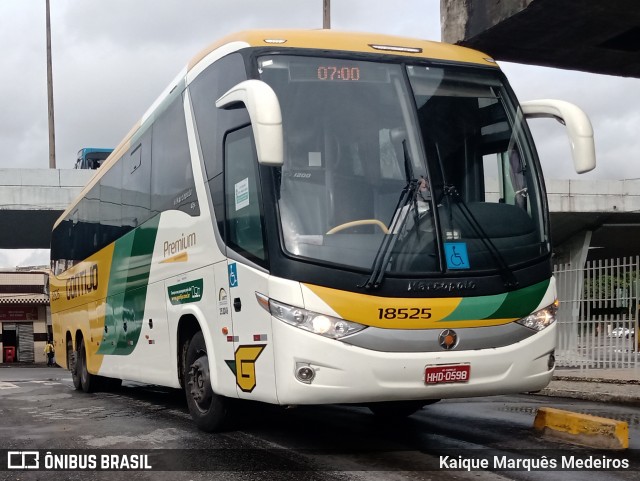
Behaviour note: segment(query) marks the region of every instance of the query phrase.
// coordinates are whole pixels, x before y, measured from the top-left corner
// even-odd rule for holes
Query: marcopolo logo
[[[200,301],[202,299],[203,291],[203,279],[198,279],[196,280],[187,282],[171,286],[168,287],[168,296],[172,305],[176,305]]]

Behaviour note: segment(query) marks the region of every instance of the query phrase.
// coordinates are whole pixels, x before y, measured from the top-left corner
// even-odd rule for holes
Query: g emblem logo
[[[225,361],[236,377],[237,386],[244,392],[252,392],[256,385],[256,374],[255,363],[258,358],[266,346],[267,345],[249,345],[239,346],[235,353],[235,359],[232,361],[227,360]]]

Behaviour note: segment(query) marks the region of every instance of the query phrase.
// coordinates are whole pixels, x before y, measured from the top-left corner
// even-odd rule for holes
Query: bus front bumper
[[[343,403],[361,403],[403,400],[421,400],[483,396],[539,391],[551,381],[554,368],[553,356],[557,340],[556,323],[527,339],[504,347],[463,351],[417,352],[382,352],[365,349],[310,333],[273,319],[273,338],[276,344],[275,355],[277,401],[283,405]],[[425,383],[426,369],[435,366],[453,366],[453,370],[467,371],[459,365],[468,365],[468,380],[455,382]],[[312,373],[312,379],[300,380],[300,369],[307,374]]]

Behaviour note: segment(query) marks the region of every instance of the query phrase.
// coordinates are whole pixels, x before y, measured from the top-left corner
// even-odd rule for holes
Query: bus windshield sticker
[[[229,314],[229,303],[227,294],[225,288],[220,288],[218,296],[218,300],[219,316],[225,316]]]
[[[229,286],[232,287],[237,287],[238,285],[238,280],[236,263],[232,263],[228,265]]]
[[[176,305],[200,301],[202,299],[203,285],[203,279],[198,279],[196,280],[171,286],[168,287],[168,295],[172,305]]]
[[[249,206],[250,201],[249,196],[249,182],[248,178],[246,178],[235,184],[235,209],[236,211],[240,210],[245,207]]]
[[[445,254],[448,269],[469,269],[470,267],[466,243],[462,242],[449,242],[444,244]]]
[[[322,167],[322,161],[321,152],[309,152],[308,155],[308,161],[309,167]]]

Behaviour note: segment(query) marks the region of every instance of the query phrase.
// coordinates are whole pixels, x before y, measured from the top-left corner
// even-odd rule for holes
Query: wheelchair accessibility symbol
[[[228,269],[229,285],[231,287],[237,287],[238,285],[238,279],[236,263],[233,263],[228,265]]]
[[[455,243],[444,243],[446,261],[448,269],[469,269],[470,267],[468,256],[466,243],[460,242]]]

